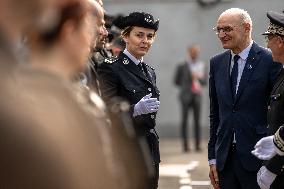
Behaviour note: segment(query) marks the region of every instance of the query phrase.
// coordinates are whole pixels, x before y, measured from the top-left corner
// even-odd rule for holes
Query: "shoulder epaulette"
[[[118,57],[114,56],[112,57],[107,58],[103,61],[106,63],[111,64],[118,60]]]
[[[145,65],[153,70],[154,70],[156,69],[152,67],[145,63]]]

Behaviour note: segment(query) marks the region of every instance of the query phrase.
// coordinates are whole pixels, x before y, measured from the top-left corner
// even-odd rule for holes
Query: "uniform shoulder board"
[[[107,58],[103,61],[106,63],[111,64],[118,60],[118,57],[114,56],[112,57]]]
[[[152,67],[145,63],[146,66],[153,70],[154,70],[156,69]]]

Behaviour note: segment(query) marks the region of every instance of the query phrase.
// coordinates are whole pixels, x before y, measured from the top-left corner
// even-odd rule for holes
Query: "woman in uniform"
[[[99,65],[98,70],[101,94],[109,109],[116,99],[125,99],[130,105],[130,113],[137,135],[145,137],[151,153],[151,162],[149,162],[155,172],[154,176],[150,183],[151,187],[149,187],[155,189],[158,187],[159,167],[160,160],[158,136],[155,129],[156,123],[156,114],[160,104],[159,99],[160,93],[156,85],[156,75],[154,69],[145,63],[143,62],[143,58],[148,52],[154,41],[159,24],[159,20],[154,20],[153,16],[150,14],[142,12],[134,12],[124,17],[120,17],[113,23],[122,30],[121,35],[126,44],[126,47],[122,53],[117,57],[113,57],[105,60],[105,62]]]

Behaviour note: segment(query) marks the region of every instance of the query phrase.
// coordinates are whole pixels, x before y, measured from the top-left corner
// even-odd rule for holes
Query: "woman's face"
[[[154,41],[155,34],[155,30],[147,28],[140,27],[134,26],[130,33],[124,36],[123,38],[126,43],[126,48],[132,55],[138,59],[141,59],[148,51],[152,45],[152,44]]]

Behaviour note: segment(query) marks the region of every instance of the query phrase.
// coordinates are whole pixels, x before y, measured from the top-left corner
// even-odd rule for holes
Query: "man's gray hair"
[[[249,23],[252,29],[252,20],[249,14],[246,10],[238,8],[231,8],[226,10],[219,16],[221,16],[226,14],[235,15],[239,15],[240,17],[241,24],[245,23]]]

